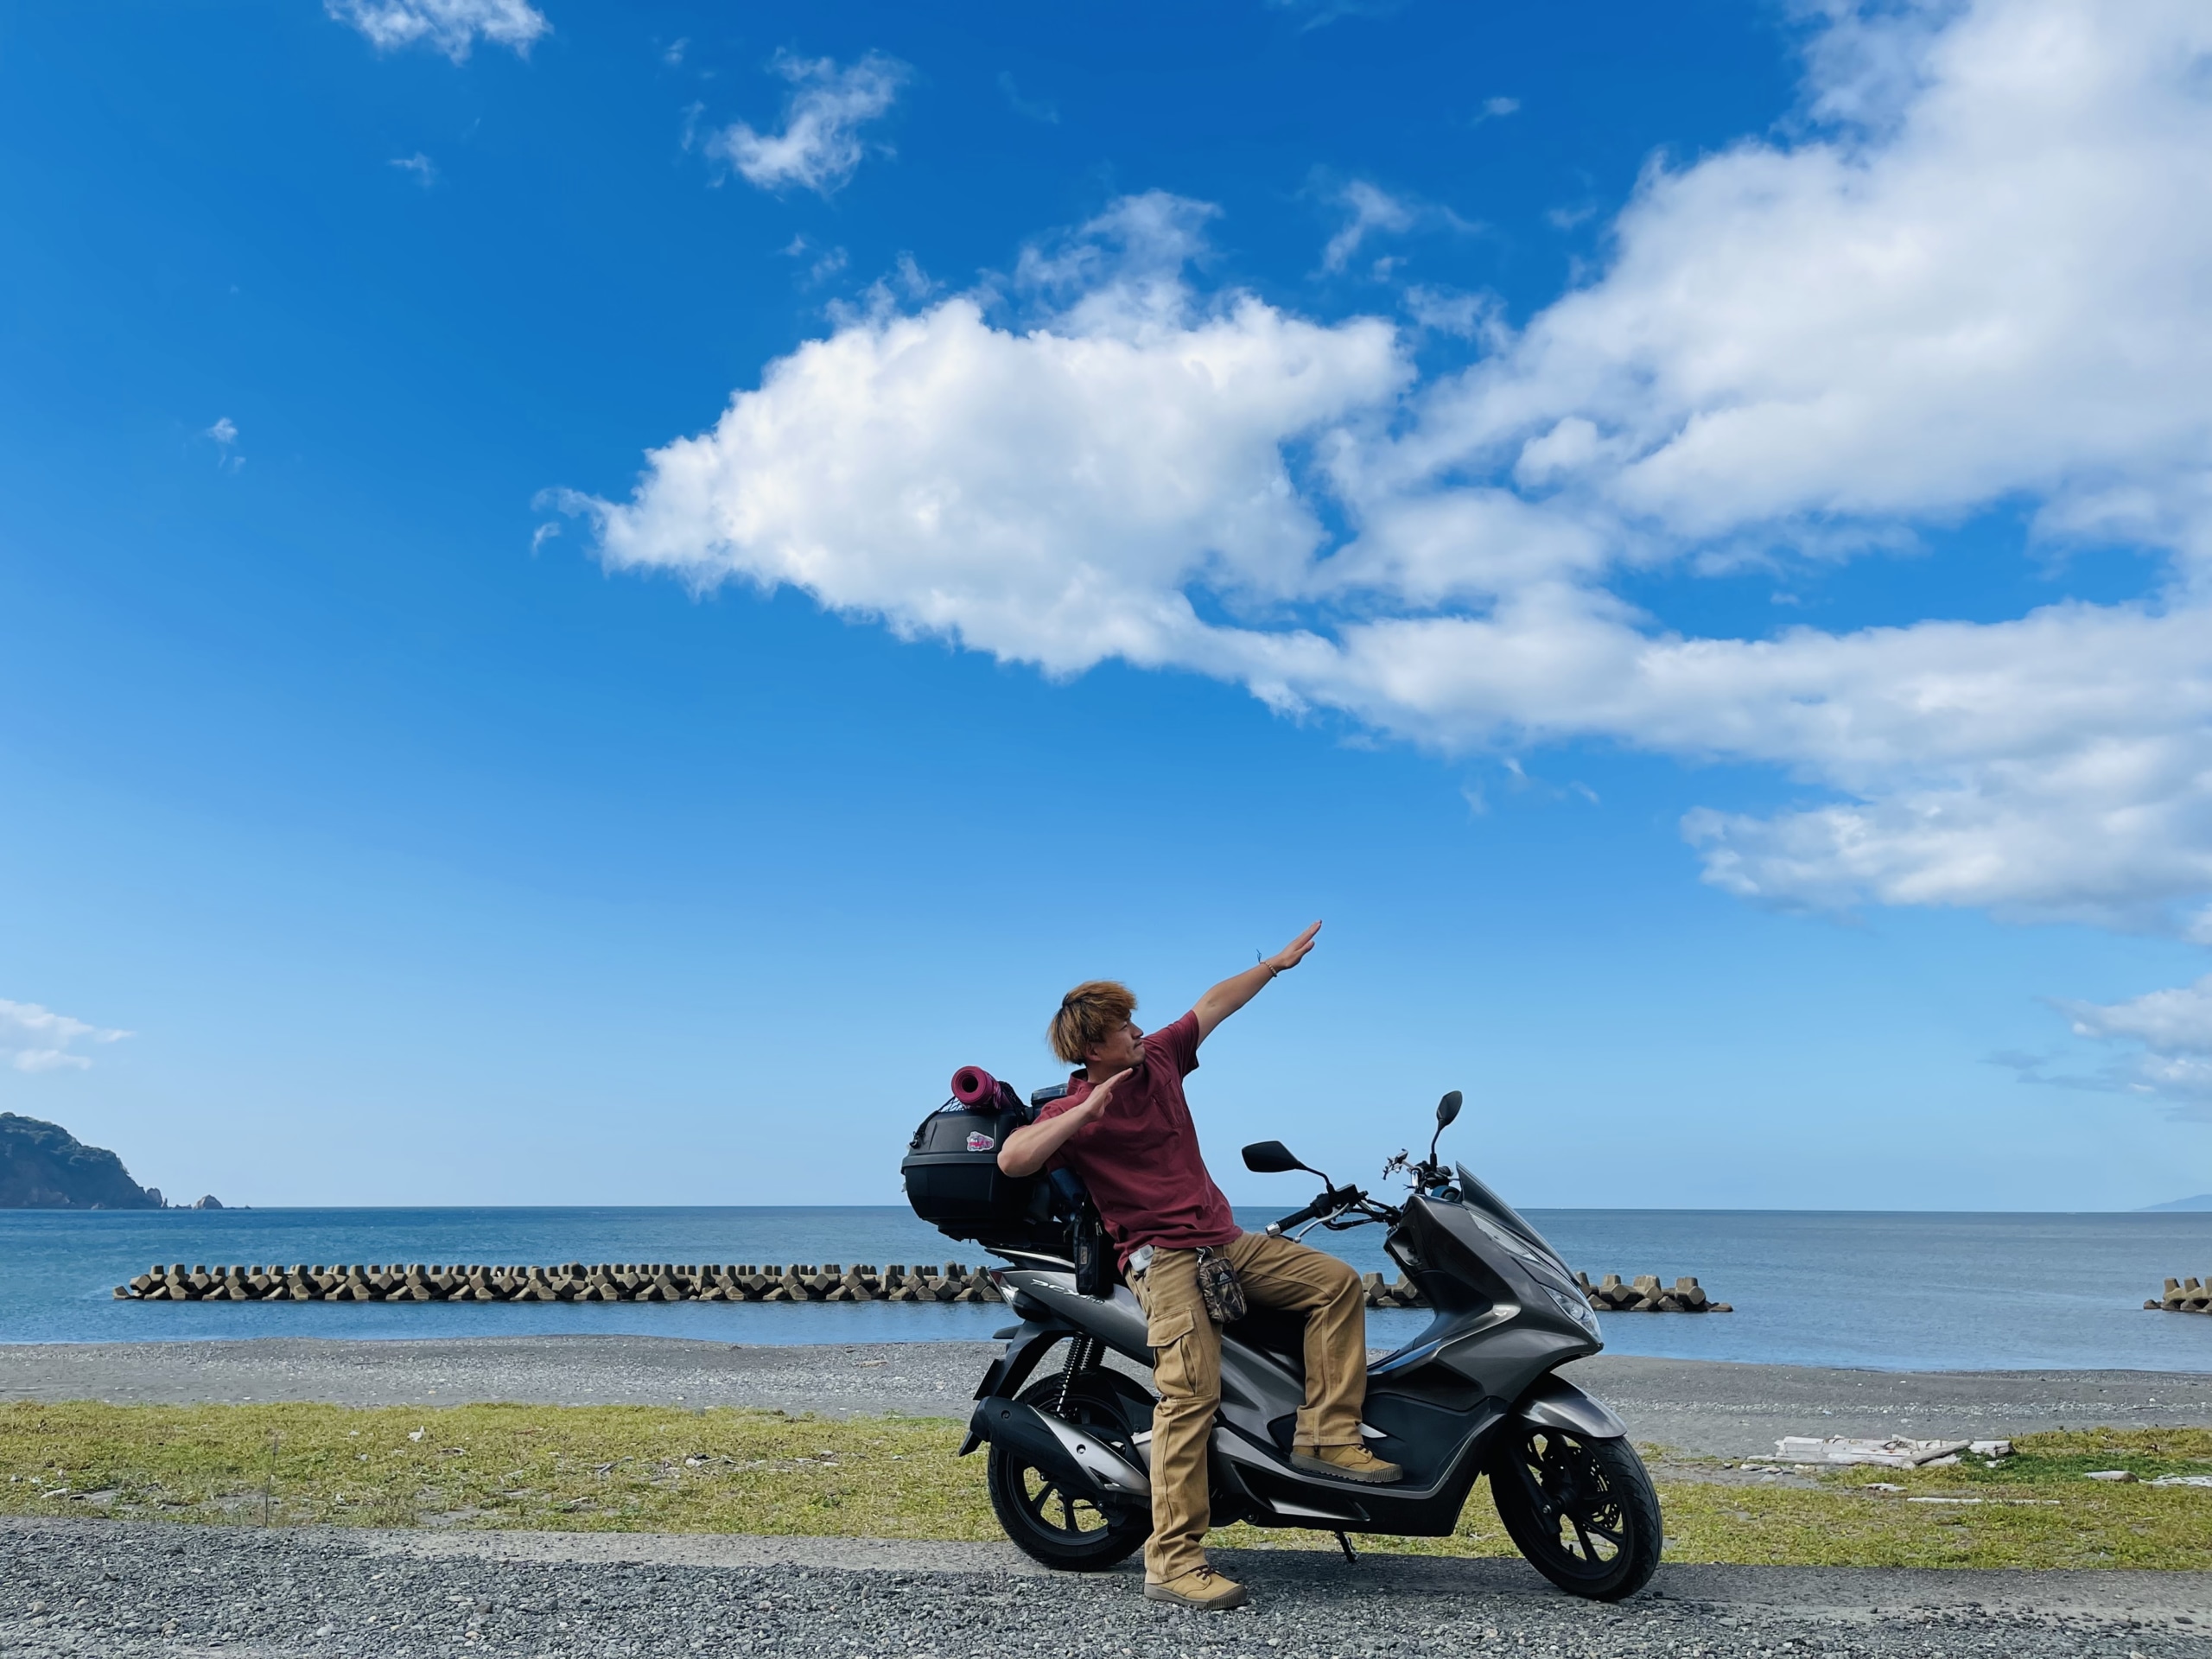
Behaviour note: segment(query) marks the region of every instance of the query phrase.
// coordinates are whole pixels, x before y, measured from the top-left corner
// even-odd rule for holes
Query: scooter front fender
[[[1514,1421],[1599,1439],[1625,1438],[1627,1427],[1605,1404],[1554,1373],[1541,1379],[1516,1403],[1511,1414]]]

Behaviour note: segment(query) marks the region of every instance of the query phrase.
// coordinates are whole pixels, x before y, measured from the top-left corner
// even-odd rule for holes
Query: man
[[[1136,999],[1116,982],[1088,981],[1065,996],[1048,1032],[1055,1052],[1078,1069],[1065,1096],[1005,1141],[997,1161],[1008,1175],[1027,1176],[1046,1166],[1071,1167],[1086,1184],[1147,1318],[1159,1399],[1151,1440],[1154,1529],[1146,1548],[1147,1599],[1215,1611],[1245,1605],[1247,1591],[1208,1567],[1202,1541],[1211,1522],[1206,1457],[1219,1395],[1220,1332],[1207,1314],[1197,1281],[1203,1252],[1227,1258],[1249,1303],[1305,1314],[1306,1400],[1297,1421],[1292,1461],[1300,1468],[1372,1484],[1396,1481],[1402,1471],[1365,1450],[1359,1429],[1365,1384],[1364,1302],[1358,1275],[1342,1261],[1285,1237],[1242,1232],[1205,1166],[1182,1085],[1205,1038],[1267,984],[1304,960],[1321,925],[1317,921],[1276,956],[1213,987],[1180,1020],[1147,1036],[1132,1020]]]

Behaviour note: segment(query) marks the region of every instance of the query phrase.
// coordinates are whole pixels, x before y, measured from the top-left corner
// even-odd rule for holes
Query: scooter
[[[1220,1404],[1209,1459],[1213,1523],[1332,1531],[1351,1558],[1351,1532],[1436,1537],[1453,1533],[1478,1478],[1487,1474],[1498,1516],[1519,1551],[1553,1584],[1575,1595],[1611,1600],[1631,1595],[1652,1576],[1662,1548],[1661,1509],[1647,1471],[1611,1410],[1557,1374],[1560,1366],[1602,1350],[1600,1326],[1571,1272],[1535,1228],[1465,1168],[1440,1164],[1436,1148],[1463,1101],[1458,1090],[1443,1096],[1427,1157],[1409,1165],[1402,1151],[1384,1169],[1406,1176],[1411,1191],[1394,1207],[1301,1162],[1279,1141],[1244,1147],[1245,1166],[1260,1173],[1307,1172],[1325,1189],[1311,1203],[1269,1226],[1272,1234],[1384,1224],[1387,1250],[1435,1310],[1432,1323],[1409,1343],[1370,1368],[1361,1432],[1376,1456],[1404,1466],[1402,1483],[1378,1487],[1300,1470],[1291,1464],[1292,1428],[1303,1400],[1302,1325],[1297,1315],[1258,1308],[1223,1330]],[[1103,1363],[1110,1351],[1149,1370],[1146,1315],[1125,1284],[1086,1295],[1077,1287],[1075,1260],[1027,1240],[980,1242],[1011,1263],[989,1275],[1021,1322],[996,1333],[1007,1344],[982,1378],[961,1456],[988,1444],[988,1488],[1008,1538],[1036,1560],[1065,1570],[1103,1570],[1139,1548],[1152,1526],[1148,1450],[1154,1397],[1133,1375]],[[1068,1349],[1058,1370],[1040,1374],[1040,1361],[1063,1343]]]

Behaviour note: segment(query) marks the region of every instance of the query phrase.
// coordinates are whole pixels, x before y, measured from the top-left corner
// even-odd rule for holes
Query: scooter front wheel
[[[1065,1491],[1054,1475],[1037,1468],[1015,1450],[994,1443],[988,1452],[987,1483],[993,1508],[1010,1540],[1032,1558],[1065,1571],[1102,1571],[1119,1563],[1143,1544],[1152,1529],[1149,1506],[1106,1510],[1088,1495]],[[1118,1452],[1142,1467],[1147,1460],[1143,1448],[1134,1444],[1124,1400],[1094,1372],[1072,1379],[1061,1412],[1061,1378],[1055,1373],[1024,1389],[1020,1400],[1093,1429]]]
[[[1662,1535],[1660,1505],[1648,1473],[1634,1448],[1623,1440],[1587,1438],[1570,1431],[1523,1423],[1509,1425],[1489,1468],[1494,1503],[1514,1544],[1537,1570],[1563,1591],[1589,1598],[1615,1601],[1631,1594],[1649,1580],[1660,1560]]]

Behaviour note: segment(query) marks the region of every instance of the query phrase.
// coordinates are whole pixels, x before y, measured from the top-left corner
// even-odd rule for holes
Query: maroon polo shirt
[[[1228,1202],[1206,1170],[1181,1080],[1198,1066],[1198,1022],[1193,1011],[1141,1039],[1143,1067],[1118,1085],[1103,1113],[1065,1142],[1048,1166],[1070,1168],[1084,1182],[1124,1265],[1134,1250],[1146,1244],[1173,1249],[1224,1245],[1240,1236]],[[1048,1121],[1081,1103],[1090,1094],[1091,1080],[1081,1071],[1071,1076],[1068,1095],[1044,1108],[1037,1121]]]

